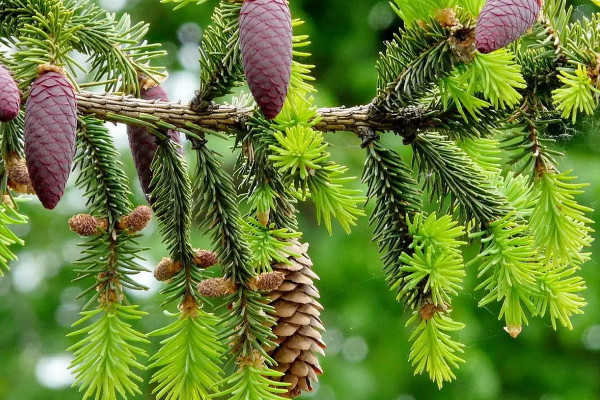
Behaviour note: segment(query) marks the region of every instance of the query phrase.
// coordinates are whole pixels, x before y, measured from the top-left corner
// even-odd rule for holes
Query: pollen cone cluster
[[[290,263],[278,263],[273,266],[273,271],[282,273],[285,277],[280,286],[270,294],[275,311],[276,324],[272,330],[277,337],[278,348],[271,350],[271,355],[278,363],[276,369],[284,374],[279,380],[289,383],[287,397],[294,398],[300,395],[304,391],[312,391],[312,383],[317,381],[317,375],[323,374],[316,353],[324,355],[325,346],[321,334],[324,328],[319,316],[323,308],[318,301],[319,293],[314,284],[314,280],[319,279],[312,269],[312,263],[307,254],[308,244],[301,244],[297,241],[291,241],[291,250],[301,256],[287,258]]]

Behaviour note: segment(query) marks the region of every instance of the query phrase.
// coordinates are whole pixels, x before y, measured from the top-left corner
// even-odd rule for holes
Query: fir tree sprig
[[[156,217],[161,223],[159,228],[173,260],[181,262],[185,267],[193,264],[193,248],[190,241],[191,211],[191,182],[187,170],[187,164],[179,150],[179,145],[167,139],[159,145],[151,165],[153,176],[151,183],[151,195],[150,200],[155,211]]]
[[[282,395],[286,393],[288,389],[284,388],[289,384],[283,382],[279,382],[272,378],[280,377],[282,373],[267,368],[260,362],[255,362],[256,365],[243,364],[239,368],[233,375],[224,381],[228,388],[216,394],[215,398],[226,396],[231,400],[282,400]]]
[[[411,170],[398,153],[385,147],[378,141],[373,141],[366,147],[367,153],[362,179],[368,186],[367,198],[375,202],[375,207],[370,217],[369,223],[374,226],[373,240],[377,242],[381,254],[387,281],[391,285],[402,279],[400,256],[403,252],[410,252],[410,245],[412,241],[408,228],[406,217],[420,211],[422,207],[421,194],[417,187],[417,183],[411,174]]]
[[[458,331],[464,328],[464,324],[455,321],[443,313],[435,313],[430,320],[422,319],[419,311],[415,311],[407,323],[407,326],[417,324],[415,331],[411,335],[410,340],[413,341],[409,355],[409,359],[415,368],[415,374],[420,374],[427,371],[432,381],[436,382],[441,390],[444,381],[451,381],[457,378],[452,369],[457,369],[464,361],[459,354],[464,352],[462,343],[454,341],[449,334]]]
[[[86,1],[66,0],[10,0],[3,3],[0,9],[1,40],[8,45],[13,45],[18,49],[13,54],[17,67],[14,71],[22,89],[26,89],[35,77],[37,65],[45,63],[68,67],[72,83],[78,71],[86,72],[72,57],[69,51],[76,50],[90,57],[90,64],[96,80],[102,79],[108,91],[118,89],[130,94],[139,94],[138,72],[156,80],[163,75],[162,69],[150,66],[149,61],[164,54],[157,45],[146,43],[143,38],[148,29],[147,24],[139,23],[132,26],[129,15],[124,14],[118,21],[114,14],[107,13],[92,3]]]
[[[119,154],[114,145],[112,137],[102,121],[92,116],[79,117],[78,122],[79,126],[77,140],[78,151],[74,163],[74,167],[80,171],[75,185],[84,190],[84,195],[87,199],[86,205],[90,210],[92,214],[108,218],[109,226],[113,227],[120,217],[127,214],[131,211],[132,205],[129,199],[132,195],[127,177],[123,171],[123,164],[118,160]]]
[[[76,373],[75,385],[80,385],[85,398],[93,396],[97,399],[104,398],[114,400],[141,393],[137,386],[141,380],[131,369],[146,369],[136,360],[137,356],[147,356],[138,344],[148,342],[144,334],[137,332],[127,321],[139,320],[145,313],[138,310],[136,305],[126,305],[128,301],[123,292],[123,288],[142,290],[148,289],[130,277],[146,269],[136,262],[142,249],[136,241],[136,235],[126,230],[117,230],[119,220],[131,211],[130,194],[127,179],[116,160],[119,155],[104,124],[93,116],[79,117],[77,139],[78,153],[74,164],[80,171],[76,184],[83,189],[91,213],[106,221],[106,229],[101,229],[83,245],[82,259],[75,262],[78,281],[94,278],[94,283],[81,293],[78,298],[91,295],[83,310],[87,310],[95,301],[99,303],[98,307],[91,311],[84,311],[76,326],[95,318],[91,324],[72,333],[72,336],[87,335],[69,349],[76,355],[70,366]]]
[[[484,224],[506,214],[506,201],[489,181],[482,170],[454,143],[437,134],[429,133],[419,135],[412,143],[415,154],[415,164],[426,178],[425,185],[429,190],[431,198],[442,199],[449,195],[451,209],[458,207],[459,212],[464,221],[468,221],[475,217],[479,221]]]
[[[544,263],[555,266],[564,265],[577,265],[589,259],[589,254],[583,252],[584,249],[589,247],[593,240],[591,236],[593,230],[589,225],[594,222],[585,215],[593,210],[577,203],[575,196],[582,193],[582,189],[588,185],[579,183],[572,183],[577,178],[570,175],[570,171],[563,173],[558,173],[554,171],[548,171],[535,179],[533,190],[535,205],[529,222],[529,226],[534,237],[536,246],[544,256]]]
[[[216,154],[204,144],[199,144],[196,149],[197,159],[196,173],[193,180],[194,191],[193,195],[196,218],[201,226],[211,235],[215,251],[219,254],[224,276],[233,278],[237,282],[245,282],[255,274],[250,264],[251,254],[242,229],[241,216],[236,202],[237,198],[237,193],[231,177],[224,169]]]
[[[223,372],[219,364],[223,351],[222,344],[217,340],[215,326],[218,321],[216,317],[198,308],[193,315],[185,314],[181,315],[173,322],[167,326],[148,334],[152,336],[169,336],[161,341],[161,347],[158,352],[151,356],[149,368],[157,369],[149,383],[156,383],[153,393],[159,398],[167,400],[201,400],[208,399],[222,379]]]
[[[538,253],[535,248],[533,239],[527,230],[527,226],[516,222],[513,212],[489,224],[486,231],[471,236],[474,237],[482,237],[482,252],[466,266],[479,265],[478,277],[485,277],[476,289],[485,289],[488,293],[479,301],[479,306],[484,306],[494,301],[502,301],[499,319],[504,316],[507,332],[515,338],[521,331],[523,323],[527,323],[526,310],[534,311],[533,298],[539,294],[536,279],[540,273],[541,267]]]
[[[72,326],[78,326],[90,320],[96,319],[93,323],[69,334],[74,337],[82,335],[87,335],[67,350],[74,352],[75,357],[70,366],[75,376],[75,381],[73,385],[80,385],[84,400],[88,398],[112,400],[125,399],[142,393],[138,386],[142,379],[132,371],[132,367],[143,371],[146,367],[137,360],[138,357],[147,357],[146,352],[140,348],[138,344],[149,343],[145,335],[133,329],[129,322],[142,318],[146,313],[138,310],[136,305],[126,306],[114,302],[94,310],[82,312],[82,318]]]
[[[6,272],[10,269],[8,265],[9,261],[16,260],[17,256],[12,252],[9,246],[16,244],[23,246],[26,243],[10,230],[9,225],[20,224],[25,224],[29,221],[26,216],[20,214],[15,207],[12,199],[8,196],[8,200],[4,197],[0,203],[0,277],[4,276]]]
[[[409,232],[413,240],[409,247],[412,251],[408,254],[404,251],[399,258],[401,275],[391,287],[398,290],[398,300],[403,300],[409,304],[422,305],[425,299],[432,302],[434,306],[442,308],[451,302],[450,295],[458,295],[458,290],[463,289],[460,285],[465,275],[463,258],[458,246],[467,244],[457,239],[465,235],[464,228],[460,226],[447,215],[438,218],[435,213],[427,217],[421,213],[417,213],[413,220],[408,220]]]
[[[200,60],[201,70],[200,77],[201,85],[193,104],[200,106],[206,106],[214,99],[231,93],[232,88],[242,85],[244,77],[239,46],[239,31],[238,20],[242,2],[223,1],[215,8],[212,18],[212,23],[204,32],[200,49]]]
[[[569,266],[556,267],[551,265],[543,269],[538,279],[538,287],[540,295],[535,298],[535,305],[536,315],[544,317],[547,312],[550,316],[551,322],[554,329],[557,330],[557,321],[566,328],[573,329],[572,323],[570,319],[571,315],[583,314],[582,308],[588,303],[578,294],[586,289],[585,281],[581,277],[576,275],[578,268]]]
[[[243,224],[246,239],[252,254],[252,264],[257,274],[271,271],[271,264],[277,262],[288,263],[288,255],[300,256],[289,247],[288,239],[297,238],[303,235],[299,232],[290,232],[288,228],[275,229],[274,225],[264,226],[254,218],[247,218]]]

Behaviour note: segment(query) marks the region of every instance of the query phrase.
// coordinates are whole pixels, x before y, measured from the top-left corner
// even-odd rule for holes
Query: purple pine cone
[[[150,193],[150,184],[152,179],[151,164],[157,149],[156,139],[145,127],[133,126],[128,126],[127,133],[128,133],[130,148],[143,192],[148,196]],[[158,100],[168,102],[168,96],[162,87],[159,85],[146,90],[144,89],[141,90],[141,98],[147,100]],[[181,143],[180,136],[180,132],[170,130],[168,132],[170,139],[179,144]]]
[[[279,114],[286,98],[291,75],[292,53],[292,29],[290,12],[287,0],[245,0],[240,13],[240,46],[245,74],[251,91],[260,109],[268,120],[273,119]]]
[[[476,47],[479,52],[484,53],[489,53],[507,45],[518,39],[532,27],[536,20],[541,8],[541,0],[488,0],[484,6],[479,16],[476,27]]]
[[[17,117],[21,103],[20,93],[17,85],[10,73],[4,66],[0,65],[0,122],[7,122]]]
[[[53,209],[62,197],[71,169],[76,147],[75,143],[77,123],[77,110],[75,92],[67,78],[56,72],[47,72],[33,83],[27,100],[24,133],[26,161],[33,187],[43,206],[48,209]]]

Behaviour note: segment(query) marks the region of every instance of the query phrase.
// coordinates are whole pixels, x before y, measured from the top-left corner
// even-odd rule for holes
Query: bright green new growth
[[[11,231],[8,225],[19,224],[23,224],[27,223],[27,217],[20,214],[13,208],[5,204],[1,204],[0,207],[0,277],[3,277],[5,273],[10,270],[7,262],[18,259],[16,256],[8,247],[14,244],[25,245],[24,241],[22,240]]]
[[[464,324],[454,321],[447,315],[436,313],[431,319],[427,320],[422,319],[418,312],[414,312],[406,325],[418,324],[410,339],[412,343],[409,359],[415,368],[415,374],[419,374],[425,371],[428,372],[431,380],[437,383],[439,389],[441,389],[444,381],[451,381],[457,378],[452,370],[458,368],[460,363],[464,363],[464,360],[456,353],[464,353],[463,344],[455,341],[450,337],[450,333],[458,331],[464,328]]]
[[[409,232],[413,238],[413,243],[411,247],[413,254],[402,253],[399,260],[404,264],[401,268],[404,277],[391,286],[399,289],[399,299],[405,296],[405,292],[414,290],[419,284],[421,291],[430,294],[431,300],[435,306],[443,306],[450,303],[450,295],[457,295],[462,288],[460,284],[465,275],[463,258],[458,246],[467,244],[456,239],[464,236],[464,229],[460,227],[446,215],[439,219],[433,214],[424,220],[423,214],[416,214],[414,221],[406,221],[409,225]]]
[[[80,391],[84,391],[82,399],[93,398],[97,400],[109,400],[126,399],[137,394],[142,394],[137,385],[142,381],[130,368],[142,370],[147,368],[136,359],[140,357],[146,358],[148,354],[138,346],[144,343],[149,343],[145,335],[135,330],[127,321],[135,321],[143,317],[146,313],[138,310],[136,305],[126,306],[118,304],[113,304],[107,308],[98,308],[92,311],[81,312],[82,318],[72,326],[78,326],[90,320],[95,319],[91,324],[69,334],[69,336],[87,335],[67,350],[74,353],[74,358],[70,366],[75,376],[74,386],[81,385]]]
[[[250,250],[252,254],[252,263],[257,273],[270,272],[272,263],[289,263],[288,256],[301,256],[291,250],[288,241],[291,239],[301,237],[301,232],[289,232],[288,228],[274,229],[273,223],[267,227],[262,225],[261,223],[252,218],[248,218],[244,223],[243,227]]]
[[[149,383],[156,383],[153,393],[159,398],[167,400],[198,400],[207,399],[222,379],[222,372],[219,361],[223,353],[222,345],[216,338],[216,331],[215,326],[218,320],[213,316],[199,309],[197,316],[185,315],[180,317],[170,325],[149,334],[151,336],[168,336],[160,342],[162,346],[158,352],[151,356],[149,368],[158,369]]]

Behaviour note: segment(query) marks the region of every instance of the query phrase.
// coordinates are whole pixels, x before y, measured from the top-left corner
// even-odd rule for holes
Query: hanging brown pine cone
[[[284,374],[280,380],[284,382],[290,383],[286,397],[294,398],[300,395],[302,391],[312,391],[312,383],[318,380],[317,375],[323,374],[316,353],[324,354],[325,345],[322,339],[321,332],[325,330],[319,317],[323,307],[318,303],[319,293],[312,280],[319,279],[312,269],[312,263],[307,254],[308,244],[302,244],[295,240],[290,242],[292,251],[301,255],[297,257],[288,256],[289,264],[280,263],[273,265],[273,271],[283,273],[285,278],[282,284],[270,294],[275,311],[276,324],[272,329],[277,338],[278,347],[272,350],[270,354],[278,363],[276,369]]]

